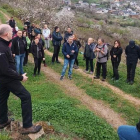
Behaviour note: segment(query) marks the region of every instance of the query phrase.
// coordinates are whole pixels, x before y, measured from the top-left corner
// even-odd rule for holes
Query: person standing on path
[[[56,58],[56,63],[60,63],[60,61],[58,59],[59,54],[61,45],[61,42],[63,39],[61,35],[60,30],[58,26],[56,26],[52,35],[52,41],[54,48],[54,52],[52,58],[52,64],[54,64]]]
[[[35,67],[34,68],[34,72],[33,76],[36,76],[37,69],[38,71],[38,75],[40,75],[41,64],[42,60],[45,60],[44,56],[44,52],[42,44],[39,43],[39,39],[40,38],[36,37],[32,45],[31,50],[32,48],[32,52],[34,59]]]
[[[46,23],[44,26],[44,29],[42,30],[42,34],[45,41],[46,50],[47,48],[49,51],[50,45],[50,33],[51,35],[50,30],[47,25]]]
[[[85,72],[88,73],[89,71],[89,61],[90,63],[90,74],[93,74],[93,60],[95,57],[95,56],[94,52],[93,52],[96,45],[94,42],[93,38],[89,38],[88,41],[88,42],[85,47],[84,54],[84,56],[86,60],[86,68]]]
[[[28,36],[27,37],[27,33],[28,32],[24,31],[21,33],[23,34],[23,38],[25,38],[27,43],[27,47],[25,53],[24,63],[23,64],[24,66],[27,65],[28,61],[29,50],[30,44],[31,46],[31,42]]]
[[[78,69],[79,67],[78,57],[79,49],[81,48],[81,44],[77,37],[78,36],[74,34],[73,37],[73,41],[76,46],[77,46],[78,50],[77,54],[76,55],[74,66],[75,69]]]
[[[136,46],[135,41],[130,41],[128,46],[126,47],[125,52],[126,56],[127,68],[127,81],[125,81],[131,85],[133,85],[134,81],[135,74],[135,70],[137,65],[138,59],[140,59],[140,47]]]
[[[121,47],[120,41],[118,40],[117,39],[114,43],[114,45],[111,50],[110,52],[112,65],[113,69],[113,75],[112,79],[116,81],[116,83],[119,79],[119,77],[118,68],[121,60],[121,56],[123,51]]]
[[[74,43],[73,40],[73,36],[69,36],[68,41],[67,42],[63,44],[62,52],[64,56],[64,64],[61,75],[60,80],[63,80],[65,73],[68,65],[69,63],[69,68],[68,77],[71,81],[72,77],[72,72],[76,56],[77,52],[78,52],[78,48],[77,47]]]
[[[36,126],[32,124],[32,109],[31,96],[30,94],[24,87],[21,83],[20,81],[24,81],[23,82],[27,81],[28,77],[27,78],[26,74],[20,75],[17,73],[16,69],[12,55],[10,48],[8,47],[9,43],[12,38],[12,30],[10,26],[5,24],[1,24],[3,25],[0,25],[0,129],[3,129],[11,123],[11,119],[8,119],[8,108],[7,103],[10,93],[11,92],[19,98],[20,98],[21,102],[22,114],[23,123],[23,127],[21,131],[22,134],[36,133],[40,131],[42,127],[40,125]]]
[[[17,33],[17,37],[15,37],[12,41],[12,48],[11,46],[12,53],[14,58],[15,56],[16,66],[17,72],[22,75],[23,74],[24,74],[23,68],[23,64],[26,50],[27,49],[27,45],[26,38],[25,39],[22,35],[22,31],[19,30]]]
[[[102,65],[102,78],[103,76],[102,81],[105,81],[106,80],[107,70],[107,65],[108,55],[107,57],[108,53],[108,49],[107,45],[104,44],[104,39],[100,38],[98,40],[98,44],[96,46],[94,50],[94,53],[97,53],[98,58],[97,59],[97,70],[96,77],[93,78],[95,79],[99,79],[100,77],[100,73],[101,67]]]

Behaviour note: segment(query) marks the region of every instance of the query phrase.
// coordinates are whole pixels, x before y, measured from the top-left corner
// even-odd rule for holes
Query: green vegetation
[[[124,99],[112,92],[113,91],[109,89],[105,87],[104,87],[99,84],[95,82],[92,85],[91,83],[91,79],[86,77],[79,73],[75,71],[73,71],[73,80],[78,87],[84,90],[85,90],[86,93],[95,99],[99,100],[103,100],[104,101],[108,104],[109,104],[112,109],[117,112],[121,114],[123,118],[125,118],[126,119],[128,124],[134,125],[138,122],[139,118],[140,111],[139,109],[135,109],[135,107],[126,100]],[[51,65],[51,63],[47,63],[49,64],[52,69],[59,73],[60,73],[62,69],[62,65],[54,64],[56,65]],[[82,55],[79,55],[79,62],[83,64],[81,65],[84,66],[85,61],[81,60]],[[50,62],[51,60],[51,59],[48,55],[46,59]]]
[[[8,133],[4,131],[1,131],[0,134],[0,140],[11,140]]]
[[[47,121],[51,123],[55,128],[57,132],[65,133],[71,137],[75,137],[76,136],[90,140],[117,140],[117,136],[113,129],[110,125],[109,125],[103,120],[96,116],[91,112],[86,109],[80,103],[80,102],[65,95],[58,85],[56,85],[48,79],[43,74],[40,76],[33,78],[32,75],[33,69],[33,65],[30,64],[25,70],[28,73],[29,79],[24,85],[30,92],[32,96],[33,112],[33,117],[35,122],[38,121]],[[10,111],[12,111],[17,120],[21,117],[20,101],[15,99],[13,95],[10,98],[9,103]]]
[[[2,23],[6,23],[6,19],[4,15],[3,14],[2,15],[0,11],[0,20]]]

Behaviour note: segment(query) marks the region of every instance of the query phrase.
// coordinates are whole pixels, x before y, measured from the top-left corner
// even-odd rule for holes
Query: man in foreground
[[[12,54],[8,46],[9,44],[9,42],[12,38],[12,29],[9,25],[3,24],[1,25],[0,26],[0,129],[2,129],[11,123],[11,121],[12,120],[8,119],[7,112],[8,110],[7,101],[11,91],[14,95],[15,95],[20,98],[21,102],[22,113],[23,123],[23,128],[21,131],[22,134],[36,133],[40,131],[42,127],[40,125],[36,126],[35,127],[32,123],[32,111],[31,96],[30,94],[24,87],[21,83],[20,81],[27,81],[28,77],[27,78],[26,73],[22,75],[19,75],[16,71],[16,69],[13,58],[12,59]]]

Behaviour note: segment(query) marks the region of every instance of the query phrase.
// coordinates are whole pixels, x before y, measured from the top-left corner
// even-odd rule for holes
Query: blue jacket
[[[71,47],[70,44],[67,42],[63,44],[62,52],[64,56],[65,59],[75,59],[76,57],[76,53],[77,55],[78,50],[77,46],[73,43],[72,43]],[[67,58],[66,55],[69,55],[70,57],[71,58]],[[74,50],[76,52],[73,53],[70,51]]]
[[[58,31],[58,33],[54,31],[52,35],[52,40],[53,46],[61,46],[61,42],[63,39],[60,33]]]

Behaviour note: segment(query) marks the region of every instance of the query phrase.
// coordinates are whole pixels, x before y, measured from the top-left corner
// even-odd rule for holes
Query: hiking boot
[[[75,69],[79,69],[79,66],[75,66]]]
[[[23,128],[20,133],[23,134],[31,134],[29,133],[33,134],[39,132],[42,128],[42,126],[38,125],[37,126],[33,125],[32,127],[28,128]]]
[[[65,78],[62,76],[61,75],[60,80],[63,80]]]
[[[36,77],[36,74],[33,74],[33,77]]]
[[[44,67],[47,67],[46,63],[45,65],[44,63]]]
[[[12,119],[8,119],[8,121],[6,123],[2,124],[0,124],[0,129],[2,129],[11,124]]]
[[[97,76],[95,76],[94,79],[101,79]]]
[[[132,81],[131,80],[129,84],[132,85],[135,83]]]
[[[70,75],[69,74],[68,79],[72,80],[72,76]]]
[[[103,82],[107,80],[103,78],[102,79]]]
[[[56,61],[56,63],[60,64],[60,61]]]

